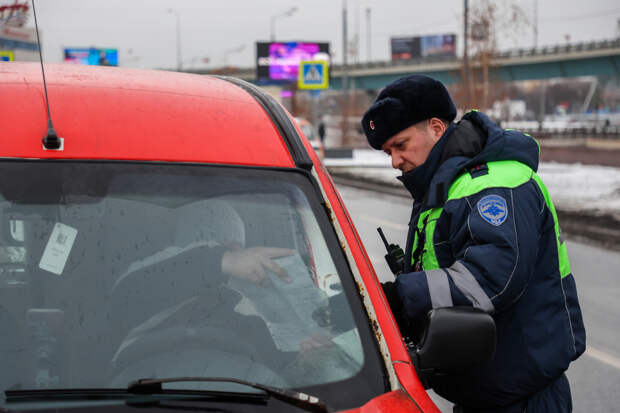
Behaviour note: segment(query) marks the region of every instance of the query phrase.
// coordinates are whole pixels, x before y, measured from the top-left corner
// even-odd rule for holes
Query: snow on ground
[[[582,211],[597,214],[607,214],[620,216],[620,168],[577,164],[563,164],[553,162],[549,163],[541,163],[538,170],[539,175],[545,183],[557,209],[568,211]],[[381,151],[365,150],[353,150],[353,158],[326,158],[324,164],[347,174],[375,181],[380,181],[396,185],[402,185],[396,179],[400,172],[391,168],[390,157]]]
[[[539,167],[538,173],[547,187],[552,198],[558,209],[575,211],[576,210],[590,211],[615,215],[620,215],[620,168],[577,164],[562,164],[561,163],[542,163]]]

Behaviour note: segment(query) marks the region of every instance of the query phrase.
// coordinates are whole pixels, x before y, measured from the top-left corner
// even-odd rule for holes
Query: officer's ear
[[[428,127],[432,133],[434,137],[438,140],[443,134],[446,130],[447,126],[445,122],[439,118],[435,117],[431,118],[430,118],[428,122],[429,122]]]

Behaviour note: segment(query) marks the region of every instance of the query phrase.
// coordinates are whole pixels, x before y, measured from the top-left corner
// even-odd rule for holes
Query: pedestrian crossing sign
[[[328,65],[327,61],[320,61],[301,61],[300,64],[298,74],[298,89],[325,89],[329,87],[329,82]]]

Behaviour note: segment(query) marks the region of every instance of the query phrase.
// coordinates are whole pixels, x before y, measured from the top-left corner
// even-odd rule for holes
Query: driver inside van
[[[321,302],[320,291],[310,282],[311,278],[310,274],[289,274],[286,269],[276,262],[280,258],[291,257],[288,261],[294,262],[297,251],[293,249],[261,246],[245,248],[246,243],[245,224],[230,202],[225,200],[210,200],[206,202],[195,203],[186,207],[186,211],[180,214],[181,220],[177,228],[177,244],[189,247],[206,244],[214,248],[224,248],[221,261],[221,272],[232,277],[226,285],[244,296],[234,311],[261,316],[265,320],[276,340],[280,330],[270,318],[273,308],[265,308],[266,301],[272,304],[283,297],[275,297],[273,289],[278,287],[304,289],[312,296],[312,301]],[[307,351],[333,344],[326,335],[316,333],[298,343],[300,351]],[[283,282],[272,282],[269,273],[276,275]],[[280,349],[293,350],[282,343]],[[295,267],[306,267],[300,263]],[[291,324],[290,320],[284,323]]]
[[[259,246],[246,248],[245,223],[228,200],[212,199],[182,206],[173,212],[177,217],[174,244],[130,264],[128,268],[115,282],[112,295],[120,297],[119,306],[129,306],[140,309],[126,311],[127,327],[132,330],[131,337],[148,329],[158,328],[175,313],[180,313],[186,305],[194,305],[197,295],[206,305],[215,306],[219,302],[217,312],[233,310],[241,315],[261,317],[265,322],[280,351],[307,351],[333,344],[317,325],[316,331],[296,331],[311,320],[312,312],[325,303],[323,292],[314,284],[310,272],[294,249]],[[140,306],[141,297],[132,294],[132,285],[143,285],[147,284],[152,286],[150,303]],[[183,282],[178,282],[180,274],[196,271],[204,273],[202,284],[196,284],[197,277],[186,277]],[[305,303],[290,303],[291,299],[298,299],[303,295]],[[277,260],[287,263],[288,271],[279,264]],[[299,319],[309,318],[303,324]],[[209,314],[216,314],[214,307]],[[131,295],[122,294],[129,290]]]
[[[238,214],[225,200],[210,200],[206,202],[196,202],[180,208],[174,213],[179,217],[175,237],[175,244],[131,264],[128,268],[115,282],[114,288],[127,276],[136,271],[198,247],[209,247],[211,263],[220,262],[220,268],[222,273],[261,285],[266,281],[267,271],[271,271],[283,280],[290,282],[290,278],[284,269],[271,259],[291,255],[296,251],[291,249],[272,247],[255,247],[245,248],[245,226]]]
[[[271,258],[291,255],[296,251],[288,249],[260,247],[245,248],[245,224],[228,201],[212,199],[185,205],[165,213],[175,214],[160,221],[176,222],[168,246],[144,258],[133,262],[115,282],[110,295],[114,312],[112,318],[122,332],[112,359],[114,382],[122,382],[143,369],[148,369],[148,357],[165,359],[184,347],[188,355],[193,351],[213,352],[224,351],[236,353],[240,365],[246,365],[240,360],[250,356],[263,360],[269,365],[280,358],[268,328],[254,308],[242,294],[231,287],[231,280],[238,280],[240,284],[250,284],[262,290],[268,289],[261,285],[270,273],[286,274]],[[207,370],[215,367],[196,365],[194,374],[204,375]],[[167,369],[175,369],[173,361],[164,363]],[[142,293],[145,285],[149,285],[149,294]],[[179,366],[184,368],[184,375],[189,366]]]

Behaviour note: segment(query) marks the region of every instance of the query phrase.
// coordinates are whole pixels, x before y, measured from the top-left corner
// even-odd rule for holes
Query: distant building
[[[11,52],[15,61],[38,61],[39,59],[36,37],[36,33],[34,28],[12,27],[12,26],[0,23],[0,52]]]
[[[20,2],[16,0],[11,4],[0,5],[0,60],[5,61],[9,60],[22,61],[37,61],[39,58],[36,32],[34,28],[25,28],[24,26],[28,20],[30,7],[27,1]]]
[[[504,99],[506,100],[494,102],[491,109],[487,110],[487,114],[496,120],[509,121],[520,121],[526,119],[526,102],[522,100],[514,100]]]

